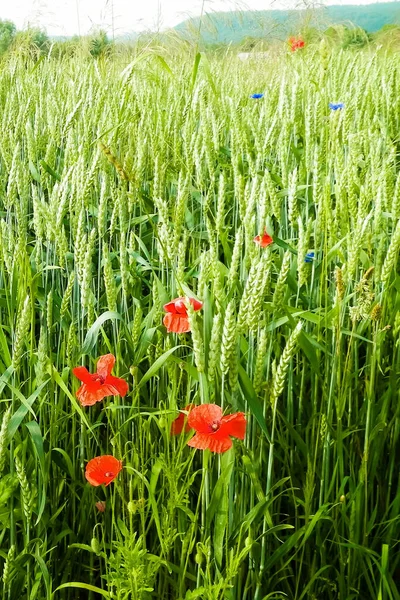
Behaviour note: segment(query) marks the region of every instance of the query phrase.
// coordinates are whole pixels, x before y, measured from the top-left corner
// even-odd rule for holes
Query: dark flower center
[[[110,471],[109,472],[105,472],[104,475],[104,476],[108,478],[113,477],[114,477],[114,473]]]
[[[219,429],[220,425],[221,424],[217,421],[214,421],[210,426],[211,430],[214,432],[215,432]]]
[[[93,381],[99,381],[101,385],[105,383],[105,377],[102,376],[96,373],[91,376]]]

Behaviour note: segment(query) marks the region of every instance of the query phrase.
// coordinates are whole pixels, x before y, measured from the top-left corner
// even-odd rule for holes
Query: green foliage
[[[16,28],[13,22],[0,20],[0,56],[8,50],[12,43],[15,37],[16,32]]]
[[[17,42],[0,70],[0,424],[0,547],[1,595],[6,599],[69,600],[100,597],[121,600],[262,600],[269,598],[348,600],[353,597],[398,600],[400,519],[399,452],[400,295],[399,266],[400,233],[399,100],[400,55],[370,44],[356,52],[341,49],[344,26],[337,27],[322,39],[306,20],[303,29],[310,37],[306,49],[293,53],[279,48],[272,60],[239,61],[235,51],[207,55],[183,41],[145,43],[105,61],[91,59],[88,38],[70,42],[64,55],[56,45],[43,59],[31,34]],[[187,405],[208,402],[219,404],[227,414],[244,410],[247,421],[246,437],[221,456],[186,446],[193,431],[171,436],[171,423]],[[73,367],[84,364],[93,374],[99,356],[111,353],[117,358],[113,374],[126,380],[130,390],[124,398],[111,396],[90,407],[79,404]],[[205,305],[189,316],[193,333],[169,335],[163,325],[163,305],[180,294],[198,297]],[[110,453],[123,462],[123,469],[109,486],[92,487],[85,479],[85,466],[91,458]],[[253,241],[266,230],[274,243],[263,249]],[[342,102],[345,108],[331,112],[329,102]],[[262,91],[265,97],[254,101],[249,95]]]
[[[199,30],[201,31],[201,38],[206,44],[229,43],[237,43],[242,42],[247,38],[272,40],[309,27],[323,30],[330,24],[352,24],[369,32],[376,32],[386,25],[400,23],[400,11],[398,2],[379,3],[355,6],[338,5],[302,10],[283,10],[212,12],[202,17],[201,28],[199,18],[194,18],[181,22],[175,29],[189,39],[197,39]]]
[[[98,58],[105,55],[110,51],[111,47],[111,43],[107,36],[107,33],[103,30],[98,31],[90,40],[90,53],[94,58]]]
[[[15,43],[13,46],[14,51],[18,54],[32,57],[33,58],[37,58],[47,53],[51,45],[50,40],[45,31],[37,28],[31,28],[18,32],[15,37]]]
[[[345,28],[343,34],[342,41],[342,45],[343,49],[353,48],[357,49],[362,48],[367,45],[370,39],[366,31],[360,28],[351,29],[349,28]]]

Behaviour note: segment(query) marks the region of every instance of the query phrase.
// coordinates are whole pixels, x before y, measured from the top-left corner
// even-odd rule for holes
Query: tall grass
[[[190,55],[172,56],[150,48],[130,63],[99,61],[10,58],[0,72],[0,312],[1,424],[0,433],[0,545],[3,599],[132,598],[232,600],[372,598],[399,600],[400,479],[399,474],[400,281],[397,266],[400,243],[399,102],[400,61],[398,55],[344,52],[322,48],[245,65],[229,54],[222,60]],[[245,410],[248,421],[246,439],[221,456],[188,448],[186,435],[171,437],[170,426],[180,410],[190,403],[215,402],[230,411]],[[93,372],[98,356],[109,353],[117,356],[115,374],[129,381],[130,393],[84,409],[74,397],[79,384],[71,369],[83,363]],[[197,296],[205,303],[192,334],[168,335],[162,324],[163,304],[181,294]],[[85,462],[104,453],[122,459],[125,469],[109,487],[92,488],[84,479]],[[266,228],[275,243],[262,250],[252,240]],[[342,101],[346,108],[332,113],[327,106],[329,102]],[[263,100],[250,100],[250,93],[264,91]],[[96,501],[106,501],[105,513],[96,510]]]

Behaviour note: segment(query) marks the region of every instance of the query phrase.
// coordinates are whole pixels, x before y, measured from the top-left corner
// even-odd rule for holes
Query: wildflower
[[[104,511],[105,513],[106,506],[106,502],[104,501],[99,501],[95,503],[95,505],[99,512],[103,513]]]
[[[123,397],[128,393],[128,385],[125,380],[112,376],[111,373],[115,363],[115,357],[110,353],[99,358],[97,365],[97,372],[91,375],[85,367],[77,367],[73,369],[74,375],[83,383],[78,390],[76,395],[82,406],[90,406],[110,395],[115,396],[119,395]]]
[[[255,99],[262,99],[264,97],[264,93],[255,93],[251,95],[250,98]]]
[[[273,238],[264,230],[264,234],[255,236],[253,240],[253,241],[258,244],[261,248],[265,248],[273,243]]]
[[[91,459],[86,466],[85,475],[88,482],[93,486],[98,486],[103,484],[107,486],[114,480],[122,469],[122,461],[121,461],[110,455],[105,455]]]
[[[173,422],[171,426],[171,435],[178,435],[185,429],[186,433],[190,431],[191,427],[189,426],[187,421],[188,415],[195,406],[194,404],[188,404],[184,409],[184,411],[180,411],[178,416]]]
[[[245,436],[246,422],[245,416],[242,412],[224,416],[221,407],[214,404],[203,404],[192,409],[189,414],[188,419],[188,425],[195,430],[196,434],[188,443],[189,446],[203,450],[209,448],[212,452],[221,453],[225,452],[232,447],[232,441],[230,436],[243,440]]]
[[[315,253],[313,252],[308,252],[305,257],[304,262],[307,263],[312,263],[315,257]]]
[[[334,103],[330,102],[329,104],[329,108],[333,111],[335,111],[340,110],[344,108],[344,103]]]
[[[301,38],[290,37],[288,41],[289,43],[290,49],[293,53],[294,52],[305,47],[305,41]]]
[[[190,303],[195,311],[201,310],[203,303],[193,298],[184,297],[180,297],[164,305],[164,310],[167,313],[163,319],[163,323],[166,327],[168,332],[179,333],[183,333],[190,332],[190,327],[187,309],[187,304]]]

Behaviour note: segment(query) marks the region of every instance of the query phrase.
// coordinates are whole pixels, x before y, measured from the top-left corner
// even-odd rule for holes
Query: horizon
[[[219,12],[231,12],[237,10],[299,10],[308,8],[317,9],[329,6],[358,6],[362,5],[396,3],[385,0],[364,0],[360,2],[352,0],[328,0],[324,2],[298,2],[289,0],[271,1],[266,8],[264,0],[249,0],[245,2],[232,0],[195,0],[190,11],[187,10],[187,0],[148,0],[145,6],[132,6],[130,0],[62,0],[17,0],[14,4],[0,8],[0,20],[11,20],[19,30],[30,26],[42,28],[51,36],[63,36],[84,35],[96,29],[102,29],[114,36],[122,36],[130,33],[150,31],[162,31],[176,26],[184,20],[201,16],[203,5],[204,9],[203,14],[211,14]],[[129,21],[129,28],[125,25]]]

